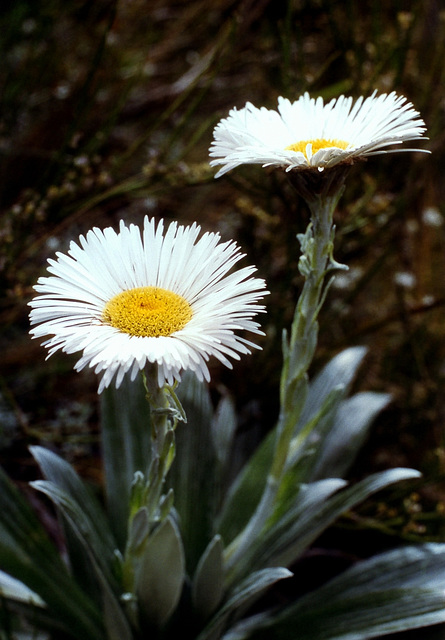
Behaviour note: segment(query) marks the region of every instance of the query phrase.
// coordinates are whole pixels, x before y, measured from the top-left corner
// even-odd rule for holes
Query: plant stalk
[[[232,542],[226,550],[225,556],[227,582],[233,582],[239,561],[247,555],[255,540],[260,534],[274,510],[276,498],[286,471],[291,441],[306,400],[308,370],[312,362],[318,339],[318,315],[326,296],[331,281],[329,277],[333,271],[348,268],[333,259],[333,246],[335,231],[333,217],[336,206],[343,191],[343,184],[346,173],[341,171],[337,184],[331,174],[320,190],[314,189],[311,180],[306,181],[302,173],[298,177],[297,190],[305,199],[311,212],[311,219],[305,233],[298,236],[302,252],[299,262],[299,270],[305,280],[304,285],[296,306],[289,339],[285,333],[283,340],[284,359],[280,384],[280,411],[277,428],[277,436],[273,459],[262,496],[255,511],[243,531]]]

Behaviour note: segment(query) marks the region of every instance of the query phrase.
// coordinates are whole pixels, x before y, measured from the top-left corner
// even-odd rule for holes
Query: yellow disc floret
[[[102,319],[105,323],[133,336],[152,337],[169,336],[183,328],[192,319],[193,313],[190,305],[183,297],[171,291],[160,288],[150,286],[136,288],[121,292],[107,302],[103,311]]]
[[[349,146],[349,143],[343,140],[335,139],[316,139],[312,140],[304,140],[288,146],[285,150],[289,150],[303,153],[308,160],[306,149],[308,144],[312,144],[312,155],[313,155],[322,149],[331,148],[338,148],[344,150]]]

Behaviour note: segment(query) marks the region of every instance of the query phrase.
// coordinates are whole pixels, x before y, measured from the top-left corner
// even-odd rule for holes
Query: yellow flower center
[[[285,150],[289,150],[303,153],[307,160],[306,148],[308,144],[312,144],[312,156],[321,149],[332,148],[338,148],[344,150],[349,146],[349,143],[346,141],[338,139],[316,139],[314,140],[304,140],[288,146]]]
[[[152,337],[168,336],[181,329],[191,320],[193,313],[190,305],[183,297],[173,292],[160,288],[150,286],[136,288],[119,293],[106,303],[101,319],[106,323],[120,330],[133,336]]]

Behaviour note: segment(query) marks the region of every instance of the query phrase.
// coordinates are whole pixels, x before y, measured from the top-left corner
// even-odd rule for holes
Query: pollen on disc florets
[[[344,150],[349,146],[349,143],[346,141],[338,139],[329,139],[319,138],[321,139],[308,140],[300,141],[296,143],[290,145],[286,147],[286,150],[294,151],[303,153],[307,159],[307,146],[311,144],[312,155],[313,155],[322,149],[331,148],[338,148]]]
[[[102,314],[102,321],[125,333],[135,336],[144,337],[154,337],[169,336],[185,327],[192,317],[193,313],[190,304],[181,296],[171,291],[153,286],[148,286],[122,291],[107,302]]]

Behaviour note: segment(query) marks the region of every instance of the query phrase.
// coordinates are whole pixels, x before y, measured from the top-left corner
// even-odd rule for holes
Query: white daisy
[[[211,166],[223,165],[214,177],[219,177],[239,165],[250,164],[274,165],[284,167],[286,171],[316,168],[320,170],[342,163],[350,163],[361,157],[397,151],[426,151],[421,149],[386,149],[390,145],[399,144],[406,141],[422,139],[426,129],[423,121],[411,103],[394,92],[377,96],[375,92],[365,100],[362,96],[354,103],[351,97],[340,96],[325,105],[322,98],[312,99],[307,92],[294,103],[282,97],[278,97],[278,111],[255,107],[250,103],[240,110],[235,108],[214,128],[214,139],[210,148]]]
[[[180,370],[193,370],[200,380],[210,378],[207,363],[210,356],[214,356],[231,369],[229,357],[237,359],[257,345],[234,333],[239,330],[262,334],[257,323],[252,318],[265,307],[257,304],[266,292],[264,280],[251,277],[256,268],[248,267],[228,273],[243,256],[235,242],[220,242],[219,234],[205,233],[198,239],[200,227],[195,224],[186,227],[171,223],[165,232],[162,220],[156,227],[154,219],[145,218],[143,232],[135,225],[127,226],[121,221],[119,234],[109,227],[102,231],[95,228],[79,238],[79,244],[71,242],[68,254],[57,253],[57,260],[49,260],[50,277],[41,277],[34,288],[39,294],[30,303],[31,334],[36,338],[52,336],[43,343],[49,350],[49,356],[59,349],[67,353],[83,352],[75,367],[77,371],[89,366],[102,375],[99,387],[99,394],[116,376],[115,383],[117,388],[128,371],[132,379],[149,363],[158,363],[158,386],[180,380]]]

